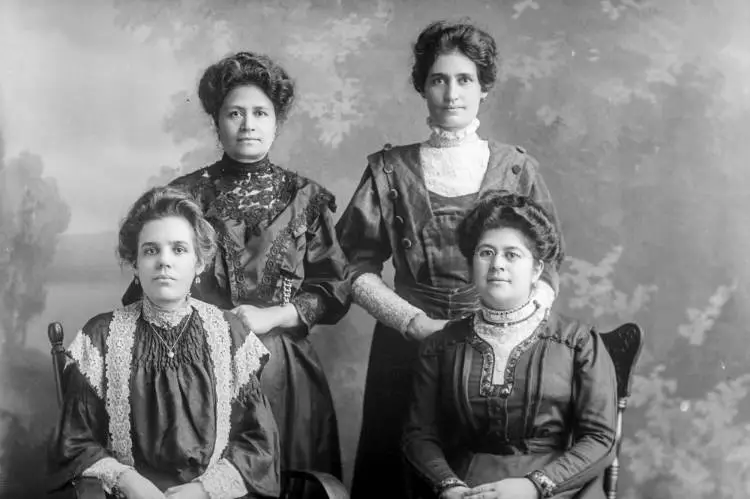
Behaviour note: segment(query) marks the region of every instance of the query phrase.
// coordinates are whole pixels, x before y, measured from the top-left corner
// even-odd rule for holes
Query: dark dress
[[[420,497],[435,497],[428,492],[443,480],[457,477],[465,481],[470,487],[507,478],[520,477],[540,469],[554,484],[554,491],[543,497],[590,499],[605,499],[601,476],[614,457],[616,413],[616,378],[613,364],[599,336],[588,326],[552,312],[529,337],[511,350],[502,383],[492,384],[493,348],[475,333],[472,316],[451,324],[421,343],[412,383],[414,395],[403,437],[404,452],[408,463],[427,486]]]
[[[282,469],[309,469],[331,473],[340,478],[342,473],[337,423],[329,386],[320,362],[308,337],[311,328],[317,323],[334,324],[348,311],[350,300],[345,258],[336,240],[332,217],[336,207],[333,195],[314,182],[271,163],[267,158],[255,164],[239,163],[226,156],[216,163],[175,180],[171,185],[190,191],[202,206],[206,217],[217,231],[219,250],[213,264],[200,275],[200,283],[192,287],[193,296],[224,309],[230,309],[243,304],[265,307],[290,303],[295,305],[303,323],[300,327],[289,329],[277,328],[259,337],[272,355],[261,380],[263,391],[269,399],[279,428],[282,448]],[[132,285],[122,301],[128,302],[138,295],[138,289]]]
[[[172,486],[184,484],[213,471],[226,460],[239,472],[250,496],[278,497],[280,490],[279,447],[278,434],[269,403],[261,391],[258,376],[268,360],[268,352],[254,335],[247,333],[239,321],[215,307],[193,299],[193,311],[181,321],[181,326],[161,333],[169,344],[173,344],[180,329],[181,333],[172,358],[142,317],[140,301],[118,310],[96,316],[87,323],[68,348],[73,361],[64,370],[65,395],[59,423],[55,429],[49,452],[50,489],[58,489],[80,477],[84,471],[103,458],[114,458],[122,464],[131,465],[163,491]]]
[[[396,147],[388,146],[368,158],[368,166],[350,203],[336,226],[340,244],[349,261],[352,281],[364,273],[381,274],[384,262],[392,257],[395,270],[394,285],[397,294],[435,319],[456,319],[473,312],[478,302],[468,265],[458,249],[456,228],[466,212],[478,197],[489,189],[502,189],[531,196],[556,216],[551,199],[532,158],[519,148],[489,141],[490,159],[480,192],[450,199],[430,193],[425,186],[420,163],[420,144]],[[402,333],[378,322],[374,333],[366,379],[362,426],[356,458],[352,487],[352,498],[404,497],[406,488],[399,442],[408,404],[411,369],[416,357],[418,344],[407,340]],[[558,286],[557,270],[545,268],[544,278],[556,292]]]

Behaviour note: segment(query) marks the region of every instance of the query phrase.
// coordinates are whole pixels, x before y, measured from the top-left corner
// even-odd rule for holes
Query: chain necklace
[[[167,350],[167,358],[172,359],[176,356],[174,351],[181,337],[187,328],[187,326],[190,321],[191,313],[187,317],[182,327],[180,332],[175,340],[171,346],[164,339],[151,322],[146,321],[149,326],[153,332],[161,342]]]

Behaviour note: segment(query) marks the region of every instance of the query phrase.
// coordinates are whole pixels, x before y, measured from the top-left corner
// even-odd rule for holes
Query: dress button
[[[514,165],[511,170],[512,170],[512,173],[517,175],[520,173],[521,169],[522,168],[518,165]]]
[[[383,150],[388,150],[392,149],[392,144],[390,143],[386,143],[383,148],[385,149]]]
[[[402,244],[404,247],[404,248],[408,249],[412,247],[412,243],[410,239],[406,238],[403,238],[402,240]]]
[[[394,188],[388,192],[388,197],[392,200],[396,200],[399,196],[399,195],[398,191]]]
[[[403,225],[405,221],[404,222],[404,218],[400,216],[396,216],[395,219],[396,223],[400,225]]]

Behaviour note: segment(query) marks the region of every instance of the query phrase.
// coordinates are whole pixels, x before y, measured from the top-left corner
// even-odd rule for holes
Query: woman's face
[[[202,271],[203,265],[199,263],[195,247],[195,233],[189,222],[183,217],[171,216],[147,222],[143,227],[139,235],[137,263],[135,267],[136,274],[140,281],[144,294],[154,303],[164,308],[171,309],[182,304],[188,293],[196,275]]]
[[[539,278],[544,264],[536,262],[525,237],[521,231],[513,228],[499,228],[485,231],[480,238],[473,259],[473,279],[482,301],[488,307],[499,310],[508,310],[522,305],[528,301],[532,286]]]
[[[482,91],[478,78],[476,64],[460,52],[456,51],[446,54],[439,55],[429,72],[425,84],[424,95],[432,122],[436,125],[447,130],[456,130],[464,128],[470,124],[477,115],[480,102],[488,94]]]
[[[265,157],[274,141],[276,132],[276,117],[274,107],[272,102],[261,88],[253,84],[236,87],[226,95],[218,116],[217,123],[219,134],[219,138],[224,150],[231,158],[241,162],[255,162]]]

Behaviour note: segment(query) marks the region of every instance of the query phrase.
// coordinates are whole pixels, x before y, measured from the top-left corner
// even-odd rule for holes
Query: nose
[[[172,256],[173,256],[171,251],[165,251],[160,251],[157,263],[160,268],[167,267],[171,267]]]
[[[254,130],[254,122],[253,118],[251,114],[246,114],[248,115],[245,115],[241,122],[241,129],[244,130]]]
[[[492,261],[492,268],[496,270],[504,270],[506,265],[506,260],[503,255],[498,253],[499,254],[496,254]]]
[[[446,85],[446,91],[445,96],[448,102],[454,102],[458,97],[459,90],[458,86],[455,82],[451,81]]]

